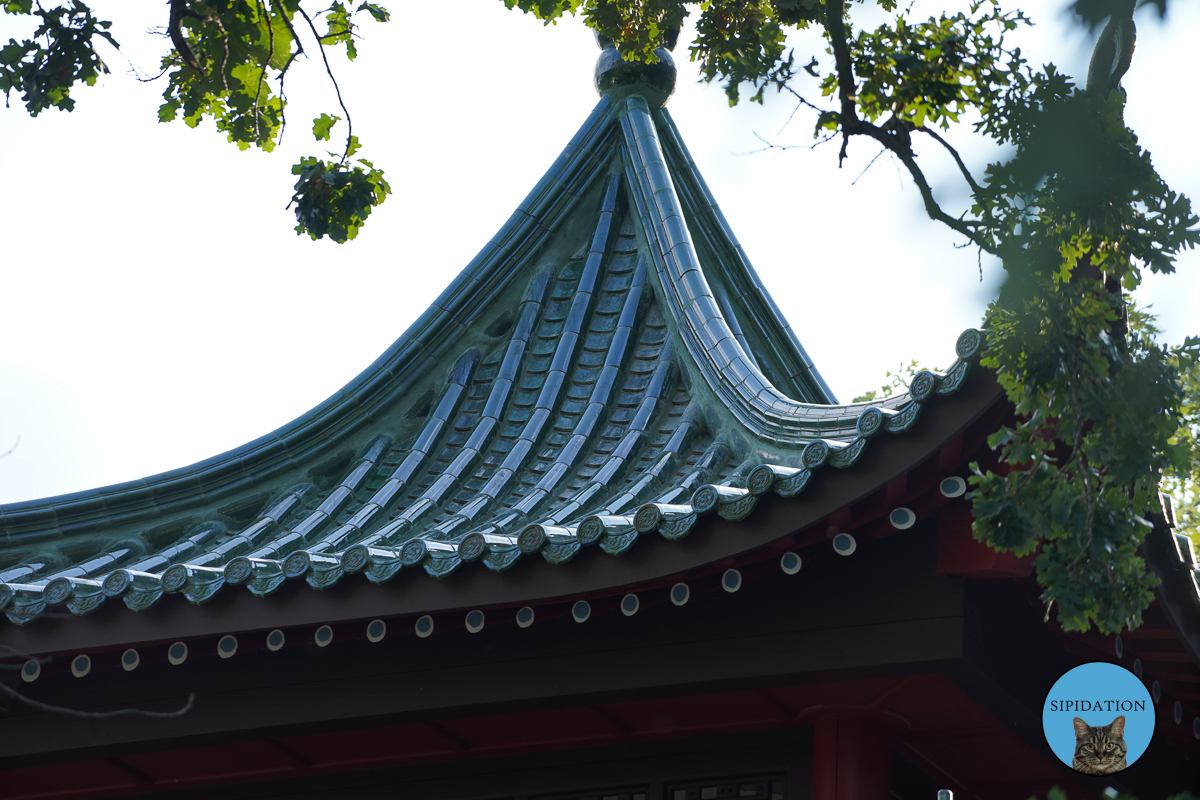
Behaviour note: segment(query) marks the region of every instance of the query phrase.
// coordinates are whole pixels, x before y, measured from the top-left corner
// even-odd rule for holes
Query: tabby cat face
[[[1123,736],[1125,721],[1124,715],[1119,715],[1111,724],[1104,726],[1090,726],[1083,720],[1077,717],[1073,720],[1076,736],[1076,744],[1072,768],[1086,774],[1111,774],[1126,768],[1126,746]]]

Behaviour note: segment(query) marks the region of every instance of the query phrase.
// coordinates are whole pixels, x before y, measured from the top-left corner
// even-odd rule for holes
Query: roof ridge
[[[753,356],[776,387],[796,400],[835,405],[838,401],[763,283],[716,201],[667,108],[653,111],[663,135],[660,142],[685,214],[689,215],[689,229],[696,240],[701,240],[712,252],[704,266],[706,272],[730,284],[748,317],[746,322],[754,327],[756,347],[752,348],[736,326],[733,299],[714,282],[712,286],[723,311],[743,348]]]
[[[685,214],[649,107],[645,99],[636,94],[627,97],[621,121],[631,193],[650,244],[650,251],[664,297],[665,306],[675,322],[681,341],[708,388],[750,434],[772,445],[795,450],[821,438],[844,443],[873,432],[879,424],[875,419],[869,432],[859,424],[866,407],[796,401],[771,384],[734,332],[708,280],[685,221]],[[915,397],[906,391],[885,403],[890,418],[892,409],[911,404]],[[765,300],[768,296],[759,283],[754,294]],[[808,378],[823,385],[816,371],[810,371]],[[780,314],[775,323],[785,325]],[[779,351],[788,354],[790,345]]]

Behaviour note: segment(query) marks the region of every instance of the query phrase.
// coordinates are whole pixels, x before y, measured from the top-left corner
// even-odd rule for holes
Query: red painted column
[[[839,714],[819,718],[815,724],[813,772],[813,800],[890,800],[890,751],[883,723],[871,718]]]

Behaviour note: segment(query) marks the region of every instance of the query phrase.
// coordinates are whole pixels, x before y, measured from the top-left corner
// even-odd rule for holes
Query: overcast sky
[[[375,212],[357,240],[343,246],[296,237],[290,210],[291,163],[325,149],[311,137],[311,118],[336,107],[328,81],[316,62],[300,62],[288,77],[289,123],[284,144],[273,153],[240,152],[206,123],[197,128],[155,122],[163,84],[138,82],[128,75],[130,64],[151,75],[168,44],[147,30],[166,21],[163,2],[95,1],[98,16],[112,20],[124,54],[105,53],[114,74],[76,92],[77,110],[29,119],[18,103],[0,112],[0,453],[20,437],[16,450],[0,462],[0,502],[26,500],[139,478],[207,458],[269,432],[316,405],[365,368],[400,335],[499,228],[567,143],[597,100],[590,81],[597,50],[587,29],[573,20],[548,28],[494,0],[390,1],[391,24],[365,23],[358,61],[332,60],[366,156],[385,169],[395,194]],[[840,400],[880,385],[887,370],[913,358],[928,366],[948,366],[959,331],[978,324],[999,279],[998,267],[984,260],[981,283],[975,255],[942,227],[924,218],[917,193],[886,155],[862,174],[878,148],[855,140],[845,169],[836,169],[836,144],[810,150],[813,115],[802,111],[785,127],[794,105],[784,96],[730,110],[719,87],[700,86],[681,43],[679,86],[669,106],[706,179],[767,286]],[[1172,187],[1200,199],[1200,159],[1192,108],[1181,105],[1176,83],[1193,73],[1196,4],[1178,4],[1168,27],[1139,11],[1139,49],[1124,84],[1129,91],[1128,120]],[[1200,258],[1190,252],[1173,279],[1150,281],[1138,297],[1161,312],[1169,343],[1200,331]],[[1092,41],[1066,23],[1058,2],[1031,9],[1040,26],[1023,41],[1032,63],[1050,62],[1083,80]],[[947,206],[962,199],[944,156],[923,142],[921,159]],[[797,60],[826,56],[808,38],[795,38]],[[981,169],[988,152],[959,138],[973,164]],[[0,42],[22,33],[0,15]],[[755,134],[795,149],[765,152]]]

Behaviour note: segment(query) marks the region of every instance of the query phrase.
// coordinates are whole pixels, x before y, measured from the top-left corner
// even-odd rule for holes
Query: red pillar
[[[871,718],[839,714],[819,718],[815,724],[813,775],[813,800],[890,800],[890,751],[883,723]]]

